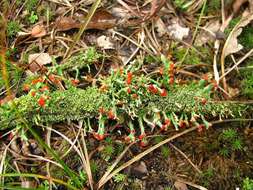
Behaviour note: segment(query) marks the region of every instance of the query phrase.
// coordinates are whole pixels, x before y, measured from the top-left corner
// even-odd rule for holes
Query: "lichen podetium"
[[[174,64],[164,60],[165,67],[162,69],[167,72],[160,73],[160,76],[155,79],[145,75],[141,75],[133,69],[130,69],[113,71],[109,76],[99,78],[100,87],[88,87],[84,89],[73,87],[63,91],[57,90],[51,92],[49,88],[45,88],[44,79],[36,80],[36,94],[32,88],[27,94],[15,99],[15,108],[11,107],[11,102],[5,104],[0,107],[0,129],[4,129],[18,125],[24,120],[33,125],[40,124],[56,123],[69,120],[76,121],[85,120],[88,124],[90,118],[97,122],[96,132],[89,123],[88,131],[93,133],[95,138],[99,140],[104,139],[112,122],[121,125],[128,127],[129,135],[125,138],[130,141],[134,141],[137,133],[139,138],[144,145],[147,130],[152,131],[156,128],[160,130],[167,130],[169,126],[177,129],[185,127],[197,126],[200,132],[204,127],[208,128],[210,125],[209,121],[214,118],[228,118],[243,117],[242,114],[249,110],[252,110],[252,106],[229,102],[214,101],[211,97],[216,85],[209,84],[205,81],[184,85],[180,85],[170,80],[173,76]],[[135,130],[137,125],[140,130]]]

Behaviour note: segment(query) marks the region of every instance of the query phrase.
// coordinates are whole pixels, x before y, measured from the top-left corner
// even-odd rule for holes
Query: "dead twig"
[[[184,155],[186,154],[181,151],[181,150],[171,143],[168,144],[172,147],[184,157],[192,166],[200,175],[202,172],[188,157],[189,156]]]

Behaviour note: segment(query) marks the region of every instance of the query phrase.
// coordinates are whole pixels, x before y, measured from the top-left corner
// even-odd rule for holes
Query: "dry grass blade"
[[[128,150],[134,143],[131,143],[131,144],[127,146],[123,152],[119,155],[115,161],[106,172],[99,181],[98,184],[98,189],[103,186],[99,185],[101,184],[105,184],[106,182],[105,180],[109,181],[107,179],[107,178],[110,173],[115,167],[119,162]]]
[[[185,153],[181,151],[181,150],[171,143],[170,144],[171,148],[172,147],[182,155],[193,167],[200,175],[202,172],[191,160],[187,157]]]
[[[246,10],[243,17],[239,22],[233,29],[230,33],[223,47],[223,49],[221,55],[221,70],[223,78],[222,83],[223,81],[223,86],[225,91],[227,91],[227,86],[225,76],[225,58],[229,55],[237,52],[241,50],[244,47],[240,44],[239,44],[237,39],[240,34],[241,34],[242,30],[242,28],[249,24],[253,18],[253,13],[247,13],[247,11]]]
[[[223,78],[236,68],[245,60],[250,56],[253,54],[253,49],[251,49],[248,53],[243,56],[240,60],[233,65],[234,66],[230,68],[227,72],[223,74],[220,78],[221,80]]]
[[[84,150],[84,154],[86,163],[85,166],[85,170],[87,174],[89,183],[91,190],[93,190],[93,179],[90,165],[89,156],[85,140],[83,131],[81,134],[82,142]]]
[[[171,137],[153,146],[141,153],[136,156],[122,165],[116,169],[102,181],[101,180],[98,184],[98,189],[100,188],[108,181],[114,176],[121,171],[135,162],[139,160],[151,152],[165,144],[181,136],[197,129],[197,127],[193,127],[191,128],[186,130]]]

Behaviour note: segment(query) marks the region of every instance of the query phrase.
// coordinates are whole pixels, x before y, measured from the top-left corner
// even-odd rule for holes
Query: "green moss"
[[[229,24],[229,26],[225,29],[224,33],[228,36],[233,29],[236,25],[237,23],[238,25],[239,20],[240,22],[241,17],[237,17],[233,19],[232,19]]]
[[[40,0],[27,0],[25,4],[25,9],[30,12],[34,11],[38,5],[39,1]]]
[[[202,62],[202,58],[200,54],[205,57],[204,63],[205,61],[205,64],[208,60],[209,55],[208,53],[208,49],[206,48],[199,48],[199,50],[197,49],[198,50],[193,49],[189,49],[189,51],[187,55],[184,60],[184,64],[191,65],[200,64]],[[179,47],[175,46],[172,50],[172,55],[176,60],[177,61],[181,61],[185,55],[186,51],[187,53],[187,48],[183,47]],[[198,51],[200,52],[197,52]]]
[[[247,27],[243,28],[243,30],[241,34],[238,39],[239,39],[239,43],[243,45],[244,48],[246,48],[246,50],[249,50],[253,48],[253,30],[252,26],[245,26]]]
[[[14,37],[20,30],[21,29],[20,24],[16,21],[9,21],[7,24],[7,36],[10,38]]]
[[[244,68],[241,72],[242,78],[243,76],[241,91],[242,89],[242,95],[243,95],[251,99],[253,99],[253,64],[252,60],[249,60],[247,64],[246,65],[245,70]]]

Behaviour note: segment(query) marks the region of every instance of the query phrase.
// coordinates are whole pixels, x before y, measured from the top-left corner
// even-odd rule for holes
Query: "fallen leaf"
[[[36,38],[45,36],[46,34],[46,30],[44,26],[42,25],[37,25],[34,27],[33,28],[31,32],[31,36]]]
[[[91,20],[88,24],[86,28],[86,30],[91,29],[104,30],[112,28],[116,25],[116,20],[113,16],[113,15],[108,12],[109,11],[102,10],[98,10],[100,11],[95,12]],[[56,20],[56,29],[59,31],[66,31],[71,29],[80,28],[82,23],[81,21],[76,20],[71,17],[61,17]]]
[[[110,38],[106,36],[103,35],[97,38],[97,45],[103,49],[114,49],[114,44],[112,43]]]
[[[164,23],[160,17],[159,19],[157,19],[155,23],[155,27],[158,33],[158,36],[161,37],[167,32],[167,29]]]
[[[242,28],[248,25],[253,19],[253,14],[246,11],[245,11],[242,18],[239,22],[233,29],[229,35],[224,45],[222,53],[222,59],[224,59],[229,55],[237,52],[244,48],[243,47],[242,45],[238,43],[238,37],[241,33],[243,29]]]
[[[190,29],[186,27],[181,26],[177,21],[175,21],[167,27],[170,37],[175,38],[173,39],[183,40],[183,38],[185,38],[189,35]]]
[[[188,188],[186,184],[182,182],[178,181],[177,180],[174,184],[175,188],[178,190],[188,190]]]
[[[112,28],[116,25],[116,20],[112,14],[105,10],[100,10],[96,12],[95,13],[93,16],[86,29],[91,29],[104,30]]]
[[[68,17],[61,17],[57,19],[56,22],[56,29],[59,31],[66,31],[71,29],[78,28],[80,27],[80,23],[73,19],[74,18]]]
[[[219,21],[217,20],[213,20],[209,22],[202,28],[204,28],[203,32],[200,32],[197,36],[195,41],[195,45],[200,46],[201,46],[207,43],[208,42],[212,42],[216,39],[216,35],[219,34],[219,30],[221,25]]]
[[[47,53],[35,53],[37,54],[33,54],[29,55],[28,60],[29,66],[29,70],[33,72],[33,73],[38,71],[41,70],[42,66],[48,64],[52,62],[52,60],[51,56]]]

